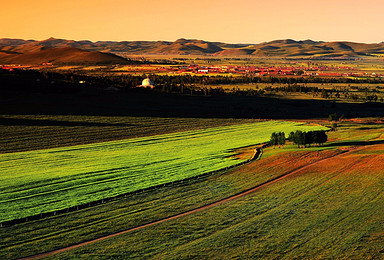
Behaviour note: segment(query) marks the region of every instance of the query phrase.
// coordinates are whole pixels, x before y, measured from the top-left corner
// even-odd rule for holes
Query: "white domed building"
[[[154,88],[154,82],[148,77],[142,81],[142,83],[141,87],[150,88]]]

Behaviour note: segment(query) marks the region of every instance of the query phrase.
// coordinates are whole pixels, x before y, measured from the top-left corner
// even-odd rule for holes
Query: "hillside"
[[[213,42],[191,39],[179,39],[174,42],[162,41],[101,41],[93,42],[85,40],[79,41],[51,38],[41,41],[2,38],[0,41],[0,57],[13,52],[23,53],[40,51],[46,48],[76,48],[91,51],[133,54],[152,54],[195,55],[240,56],[272,57],[274,56],[287,57],[296,57],[300,56],[309,57],[347,57],[384,55],[384,43],[370,44],[350,42],[328,42],[307,40],[301,41],[297,41],[289,39],[273,41],[255,44],[232,44],[220,42]]]
[[[214,55],[225,56],[230,55],[233,53],[240,54],[242,50],[246,56],[251,52],[251,55],[258,56],[276,56],[287,57],[304,56],[311,57],[315,56],[332,57],[348,57],[361,56],[384,55],[384,44],[368,44],[348,42],[317,42],[309,40],[304,41],[284,40],[278,40],[276,41],[268,42],[252,45],[246,47],[233,49],[230,52],[226,50],[217,53]]]
[[[11,64],[22,64],[27,65],[47,63],[62,64],[99,64],[122,63],[126,63],[127,60],[114,54],[83,50],[78,48],[70,47],[52,47],[30,46],[21,46],[19,45],[14,48],[0,47],[0,63]]]

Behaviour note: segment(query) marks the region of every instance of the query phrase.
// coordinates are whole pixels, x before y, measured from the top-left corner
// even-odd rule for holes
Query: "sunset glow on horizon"
[[[0,10],[0,38],[13,38],[43,40],[51,37],[76,40],[107,41],[132,41],[145,40],[154,41],[158,40],[173,41],[179,38],[197,39],[235,43],[256,43],[280,39],[336,41],[349,41],[369,43],[375,43],[384,41],[384,21],[382,13],[384,6],[384,0],[336,0],[313,1],[295,0],[291,1],[279,0],[260,1],[242,0],[206,0],[184,1],[160,0],[137,1],[127,0],[91,0],[78,1],[37,0],[33,1],[21,0],[19,1],[5,1]]]

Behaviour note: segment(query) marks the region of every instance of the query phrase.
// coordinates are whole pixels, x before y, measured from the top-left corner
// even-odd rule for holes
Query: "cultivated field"
[[[2,154],[0,168],[2,174],[0,178],[1,183],[0,204],[0,221],[5,221],[27,217],[46,212],[50,212],[134,191],[199,175],[224,168],[242,161],[232,157],[232,150],[238,148],[268,141],[272,132],[317,129],[325,129],[324,127],[305,125],[300,123],[288,122],[268,121],[258,123],[229,126],[146,137],[76,146],[24,152]]]
[[[324,146],[299,149],[290,144],[283,149],[266,148],[261,160],[226,172],[186,183],[180,183],[124,198],[94,207],[62,215],[3,228],[1,254],[5,259],[31,255],[59,248],[111,234],[183,212],[222,199],[298,169],[303,169],[287,177],[243,197],[191,214],[65,252],[56,256],[63,258],[112,258],[121,257],[140,258],[151,257],[163,259],[174,258],[182,259],[194,257],[203,258],[287,258],[380,258],[384,255],[383,238],[383,192],[384,174],[380,163],[383,159],[384,146],[383,124],[373,121],[363,123],[344,122],[337,132],[330,133],[329,138],[331,142]]]

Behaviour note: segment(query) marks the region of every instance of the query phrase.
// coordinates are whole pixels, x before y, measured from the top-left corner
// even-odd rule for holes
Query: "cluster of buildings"
[[[270,67],[266,66],[262,67],[254,66],[239,66],[235,65],[215,66],[185,65],[187,66],[172,67],[168,68],[168,72],[178,74],[186,73],[199,74],[238,74],[258,76],[270,75],[272,76],[287,75],[316,76],[348,77],[384,77],[384,75],[378,75],[377,73],[361,72],[357,71],[355,68],[346,66],[337,67],[333,66],[312,66],[304,67],[300,66],[294,67],[295,66],[279,67]]]
[[[267,75],[291,75],[304,74],[313,72],[318,71],[333,71],[342,69],[343,70],[355,70],[349,67],[345,68],[339,68],[322,66],[310,67],[268,67],[246,66],[227,65],[223,66],[207,66],[191,65],[186,66],[181,66],[174,70],[175,72],[180,73],[184,73],[186,72],[200,74],[214,74],[221,73],[244,74]]]
[[[213,75],[222,74],[226,74],[260,76],[291,76],[295,75],[304,76],[347,77],[379,77],[383,78],[384,74],[380,74],[373,72],[369,72],[359,71],[355,68],[347,66],[284,66],[280,67],[270,66],[252,66],[230,65],[224,65],[220,66],[216,65],[210,65],[210,66],[191,64],[192,65],[172,66],[153,66],[149,65],[143,66],[134,66],[131,67],[124,65],[124,73],[145,73],[149,74],[153,73],[176,74],[183,74],[187,73],[192,74],[209,74]],[[0,69],[6,70],[23,69],[39,69],[52,66],[47,63],[37,66],[9,65],[0,65]]]

